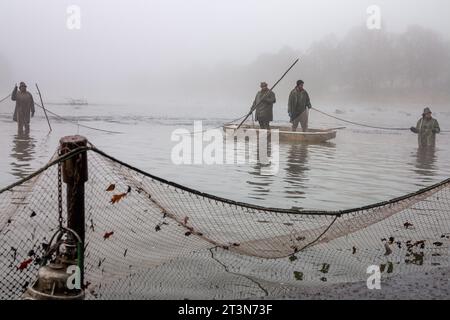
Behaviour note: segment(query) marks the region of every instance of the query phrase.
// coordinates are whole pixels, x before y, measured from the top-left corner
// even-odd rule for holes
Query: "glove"
[[[413,127],[411,127],[410,130],[414,133],[418,133],[418,132],[417,128]]]

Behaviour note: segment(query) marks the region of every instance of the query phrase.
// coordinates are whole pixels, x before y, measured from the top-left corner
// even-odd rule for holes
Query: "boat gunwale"
[[[285,127],[277,126],[279,127],[274,127],[270,129],[272,130],[276,130],[278,129],[280,134],[292,135],[311,136],[325,135],[330,134],[332,135],[337,134],[337,130],[329,129],[331,130],[319,129],[312,129],[315,130],[322,130],[324,131],[309,132],[295,131],[280,130],[280,128],[287,128],[289,127]],[[232,130],[237,131],[237,127],[238,125],[231,124],[227,124],[223,126],[223,129],[228,129]],[[261,129],[250,127],[252,128],[245,127],[241,127],[243,130],[248,131],[260,131],[265,129]]]

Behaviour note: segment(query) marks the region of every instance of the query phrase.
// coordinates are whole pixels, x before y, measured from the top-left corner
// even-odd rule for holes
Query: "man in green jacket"
[[[273,106],[276,102],[276,98],[275,93],[269,90],[267,83],[263,82],[260,84],[261,90],[257,94],[253,103],[252,110],[256,110],[256,119],[259,123],[261,129],[270,130],[270,122],[273,121]]]
[[[309,109],[312,108],[309,96],[307,92],[303,87],[304,81],[298,79],[297,85],[291,92],[289,97],[288,108],[288,113],[290,117],[290,121],[292,124],[292,131],[297,131],[298,126],[300,122],[303,132],[306,132],[308,129],[308,119]]]
[[[18,123],[18,129],[19,133],[22,133],[24,128],[26,133],[29,133],[30,113],[32,118],[35,112],[34,101],[31,93],[26,90],[27,87],[25,83],[21,82],[19,86],[19,92],[17,85],[15,87],[12,93],[11,97],[12,101],[16,101],[15,111],[12,119]]]
[[[425,108],[421,119],[417,123],[416,127],[411,127],[411,132],[418,134],[418,138],[419,148],[428,147],[434,147],[436,142],[436,134],[440,134],[440,129],[438,121],[432,117],[432,113],[430,108]]]

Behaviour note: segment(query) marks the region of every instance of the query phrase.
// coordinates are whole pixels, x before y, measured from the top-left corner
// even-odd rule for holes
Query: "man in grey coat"
[[[432,113],[430,108],[425,108],[421,118],[417,123],[416,127],[411,127],[411,132],[418,134],[418,140],[419,148],[434,147],[436,142],[436,134],[439,134],[441,130],[438,121],[432,117]]]
[[[34,101],[31,93],[26,90],[27,86],[24,82],[21,82],[19,86],[19,92],[17,85],[15,87],[12,93],[11,97],[12,101],[16,101],[15,111],[12,119],[18,123],[18,132],[22,133],[24,129],[27,134],[30,128],[29,126],[30,122],[30,114],[32,118],[35,112]]]
[[[275,93],[269,90],[267,83],[263,82],[260,84],[261,90],[257,94],[253,103],[252,110],[256,110],[256,119],[259,123],[261,129],[270,130],[270,122],[273,121],[273,106],[276,102],[276,98]]]
[[[298,126],[300,122],[304,133],[308,130],[308,119],[309,109],[312,108],[309,96],[307,92],[303,87],[304,81],[298,79],[297,85],[291,92],[289,97],[288,108],[288,113],[290,117],[290,121],[292,124],[292,131],[297,131]]]

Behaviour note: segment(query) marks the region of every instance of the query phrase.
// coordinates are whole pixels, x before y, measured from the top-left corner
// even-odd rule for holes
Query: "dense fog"
[[[449,100],[450,74],[449,13],[450,3],[444,0],[422,1],[396,0],[371,2],[362,0],[324,1],[230,1],[224,2],[200,0],[136,1],[97,1],[4,0],[0,4],[0,95],[5,96],[17,82],[39,83],[47,101],[59,102],[69,98],[85,98],[94,103],[183,104],[187,105],[206,104],[217,107],[251,102],[261,80],[273,84],[298,56],[301,60],[275,91],[281,104],[286,104],[288,94],[296,79],[303,79],[315,103],[358,103],[409,104],[413,105],[434,104],[445,105]],[[369,29],[366,24],[371,15],[367,10],[372,4],[380,8],[381,28]],[[72,5],[79,7],[80,29],[71,29],[66,26],[73,12],[66,11]]]

